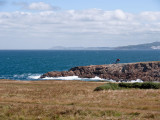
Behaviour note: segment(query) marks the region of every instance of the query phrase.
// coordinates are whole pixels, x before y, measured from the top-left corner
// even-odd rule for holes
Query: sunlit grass
[[[104,84],[104,82],[100,83],[101,82],[93,82],[71,81],[36,81],[32,82],[12,81],[0,80],[0,120],[9,120],[7,119],[14,120],[142,120],[151,119],[156,120],[160,119],[160,90],[156,90],[150,89],[151,90],[133,89],[112,90],[100,91],[94,91],[95,88]]]

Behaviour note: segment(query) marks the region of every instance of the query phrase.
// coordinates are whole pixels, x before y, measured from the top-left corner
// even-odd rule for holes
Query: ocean
[[[44,73],[51,71],[64,71],[76,66],[99,65],[104,64],[109,64],[113,63],[117,60],[115,59],[120,59],[120,63],[144,62],[147,61],[160,61],[160,50],[156,50],[144,51],[143,50],[139,51],[138,50],[132,51],[122,51],[114,50],[94,51],[82,51],[84,50],[78,51],[67,51],[59,50],[61,51],[47,50],[0,50],[0,79],[24,80],[42,80],[38,77]],[[67,77],[69,78],[54,78],[58,80],[67,79],[73,80],[71,79],[78,79],[77,77],[71,78]]]

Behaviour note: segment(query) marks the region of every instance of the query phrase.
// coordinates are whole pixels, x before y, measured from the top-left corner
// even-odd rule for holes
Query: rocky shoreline
[[[102,65],[98,65],[82,66],[74,67],[67,71],[63,71],[59,72],[60,71],[54,71],[46,73],[41,76],[41,78],[50,77],[60,77],[73,76],[77,76],[81,78],[95,78],[96,76],[103,79],[111,79],[119,81],[121,81],[128,80],[126,81],[140,79],[144,81],[156,81],[160,82],[160,61],[152,61],[150,62],[145,62],[131,63],[113,64]]]

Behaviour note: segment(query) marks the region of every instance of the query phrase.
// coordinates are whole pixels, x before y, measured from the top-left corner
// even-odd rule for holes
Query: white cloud
[[[27,6],[25,6],[26,9],[33,10],[53,10],[58,8],[52,6],[52,5],[42,2],[35,2],[33,3],[32,3]]]
[[[121,10],[115,10],[115,17],[116,17],[121,20],[125,20],[126,18],[126,14]]]
[[[144,18],[144,20],[152,22],[153,21],[160,21],[160,12],[142,12],[140,15],[143,20]]]
[[[129,43],[142,43],[149,42],[158,41],[160,37],[160,12],[144,12],[137,14],[127,13],[121,10],[107,11],[96,9],[91,9],[89,10],[76,10],[60,11],[56,12],[54,11],[46,11],[33,13],[29,12],[0,12],[0,42],[2,39],[8,40],[15,39],[20,42],[21,41],[26,45],[31,46],[37,43],[40,45],[35,47],[47,48],[54,46],[62,44],[69,46],[116,46]],[[42,8],[47,10],[49,7],[42,7]],[[4,46],[1,41],[0,47]],[[33,4],[34,8],[37,9]],[[112,45],[116,42],[117,44]],[[31,44],[27,43],[33,43]]]

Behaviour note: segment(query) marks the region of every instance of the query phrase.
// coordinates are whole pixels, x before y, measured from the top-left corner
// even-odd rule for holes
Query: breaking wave
[[[36,80],[40,79],[41,74],[34,74],[29,76],[28,75],[28,79],[38,79]]]
[[[133,83],[137,82],[141,83],[144,82],[140,79],[136,79],[138,80],[132,80],[129,82]]]
[[[65,77],[46,77],[42,79],[45,80],[75,80],[88,81],[100,81],[113,82],[132,82],[130,83],[141,82],[141,83],[144,82],[140,79],[127,81],[127,80],[122,81],[118,81],[110,79],[103,79],[96,76],[95,78],[80,78],[77,76],[69,76]]]
[[[21,74],[7,75],[0,75],[0,79],[5,79],[18,80],[40,80],[40,78],[41,74],[35,74],[27,73],[23,73],[25,74]]]
[[[143,82],[141,79],[133,80],[128,81],[128,80],[117,81],[112,79],[103,79],[99,77],[96,76],[95,78],[81,78],[77,76],[73,76],[61,77],[49,77],[41,78],[39,77],[43,74],[38,74],[24,73],[25,74],[20,74],[10,75],[0,76],[0,79],[5,79],[20,80],[26,80],[31,81],[35,80],[33,81],[38,80],[73,80],[88,81],[99,81],[114,82],[132,82],[130,83],[139,82]]]
[[[109,80],[107,79],[103,79],[96,76],[95,78],[80,78],[77,76],[69,76],[65,77],[46,77],[42,79],[47,80],[75,80],[88,81],[104,81],[115,82],[117,82],[111,79]]]

